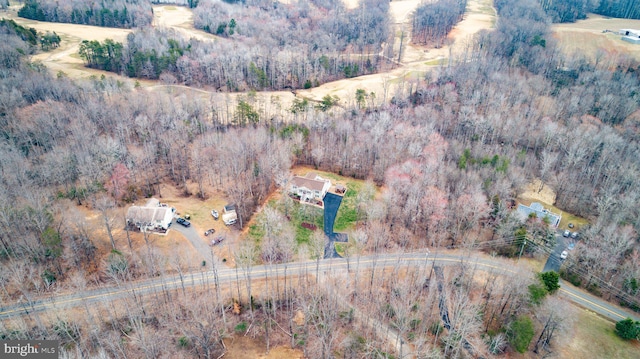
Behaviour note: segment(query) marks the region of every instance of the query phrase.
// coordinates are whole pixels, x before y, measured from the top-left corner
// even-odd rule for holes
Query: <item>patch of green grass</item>
[[[449,60],[446,58],[441,58],[439,59],[435,59],[425,62],[425,65],[435,66],[439,66],[444,64]]]
[[[245,332],[247,328],[247,323],[244,321],[243,321],[239,323],[239,324],[235,326],[234,330],[239,333]]]
[[[347,187],[347,191],[344,196],[340,207],[338,211],[334,225],[334,231],[343,231],[354,226],[358,219],[358,209],[357,196],[362,186],[362,182],[349,181],[346,186]]]
[[[615,324],[594,314],[594,313],[584,310],[580,310],[576,316],[576,321],[574,325],[574,332],[570,335],[572,344],[566,347],[567,351],[565,357],[578,358],[610,358],[627,359],[638,358],[638,353],[640,353],[640,341],[627,341],[618,337],[615,332]]]
[[[264,235],[264,231],[261,227],[256,224],[252,224],[249,228],[248,232],[250,237],[255,240],[258,241],[262,239]]]
[[[304,244],[308,244],[312,235],[313,231],[298,225],[296,228],[296,241],[299,245]],[[321,229],[317,229],[315,230],[319,230]]]
[[[298,245],[309,243],[313,231],[303,227],[300,225],[304,222],[316,225],[316,231],[323,231],[323,211],[318,208],[301,204],[296,202],[293,211],[290,212],[291,224],[296,229],[296,241]]]
[[[347,248],[349,244],[347,243],[335,243],[335,247],[336,251],[340,256],[345,257],[345,253]]]

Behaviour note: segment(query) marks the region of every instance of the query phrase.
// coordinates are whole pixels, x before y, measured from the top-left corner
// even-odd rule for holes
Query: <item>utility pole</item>
[[[522,245],[518,258],[518,263],[520,259],[523,252],[524,247],[526,244],[526,237],[524,237]]]

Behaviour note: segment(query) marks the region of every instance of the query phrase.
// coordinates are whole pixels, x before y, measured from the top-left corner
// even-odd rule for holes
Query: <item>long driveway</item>
[[[563,262],[560,258],[561,253],[566,249],[566,242],[565,237],[562,236],[562,230],[558,229],[555,234],[556,244],[553,251],[550,255],[546,262],[544,267],[543,272],[554,271],[559,272]]]
[[[325,248],[324,259],[333,258],[339,258],[341,257],[337,252],[335,248],[335,242],[347,242],[348,238],[346,234],[342,233],[334,233],[334,226],[338,211],[342,201],[343,197],[332,193],[327,193],[324,198],[324,230],[327,240]]]
[[[57,295],[52,297],[33,300],[28,303],[19,303],[8,305],[0,309],[0,320],[46,310],[69,308],[102,301],[110,301],[129,296],[134,292],[138,295],[154,293],[162,291],[210,284],[214,282],[214,272],[206,271],[137,281],[115,286]],[[515,275],[517,267],[514,261],[471,257],[440,253],[437,258],[430,258],[422,252],[399,254],[387,254],[376,257],[370,256],[360,257],[360,268],[381,267],[396,268],[414,266],[423,266],[434,262],[439,265],[449,265],[463,262],[470,263],[483,270]],[[618,321],[628,317],[640,321],[640,316],[580,290],[565,282],[561,282],[560,295],[575,303],[614,321]],[[328,275],[333,272],[343,274],[347,272],[348,263],[346,259],[321,260],[319,267],[319,275]],[[315,274],[315,261],[307,261],[287,264],[287,275]],[[260,279],[271,276],[284,276],[284,265],[275,267],[259,266],[252,267],[251,271],[253,278]],[[221,285],[231,285],[237,278],[235,269],[218,267],[218,280]]]
[[[217,268],[219,268],[223,264],[221,260],[213,255],[213,251],[211,249],[206,243],[201,235],[197,231],[193,226],[185,227],[177,223],[174,219],[171,226],[171,230],[175,230],[184,235],[184,236],[192,245],[201,257],[200,261],[206,261],[207,264],[214,260]],[[215,237],[215,234],[211,236]]]

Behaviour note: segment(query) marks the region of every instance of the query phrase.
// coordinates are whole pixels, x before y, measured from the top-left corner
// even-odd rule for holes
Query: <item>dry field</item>
[[[623,56],[629,56],[640,62],[640,45],[636,44],[632,44],[621,40],[621,36],[617,34],[618,30],[623,28],[640,29],[640,20],[634,20],[613,18],[609,18],[594,14],[589,14],[587,19],[568,24],[557,24],[552,26],[553,36],[559,43],[561,49],[568,55],[581,55],[593,60],[605,61],[609,59],[614,61]]]

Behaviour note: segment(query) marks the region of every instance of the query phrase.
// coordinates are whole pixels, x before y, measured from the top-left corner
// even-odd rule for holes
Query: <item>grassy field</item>
[[[584,56],[592,60],[599,56],[603,62],[609,59],[616,59],[621,56],[629,56],[640,61],[640,45],[627,43],[621,40],[621,36],[617,34],[618,30],[624,28],[640,28],[640,20],[609,18],[594,14],[589,14],[587,19],[578,21],[574,23],[556,24],[552,25],[552,36],[557,40],[561,50],[568,55],[574,55]]]
[[[592,312],[585,310],[579,310],[573,328],[566,334],[569,339],[567,344],[557,351],[561,354],[557,357],[568,358],[603,358],[634,359],[640,357],[640,342],[636,340],[634,341],[626,341],[619,338],[614,331],[615,327],[613,323],[600,317]]]
[[[280,194],[267,203],[266,207],[275,208],[289,219],[291,226],[295,229],[296,235],[296,241],[298,245],[307,244],[312,236],[313,230],[302,227],[302,223],[312,224],[316,226],[316,231],[322,231],[324,228],[324,213],[322,209],[307,205],[303,205],[296,201],[292,201],[290,209],[286,210],[281,198],[282,194]],[[359,200],[359,194],[362,190],[364,181],[360,180],[356,180],[327,172],[317,171],[313,171],[320,176],[332,180],[332,185],[341,184],[348,188],[338,212],[334,226],[334,230],[338,232],[344,232],[353,228],[359,218],[363,214],[358,212]],[[257,213],[255,219],[249,226],[249,236],[259,242],[264,235],[263,231],[258,224],[261,213]],[[296,175],[304,175],[312,170],[306,167],[293,170]]]

